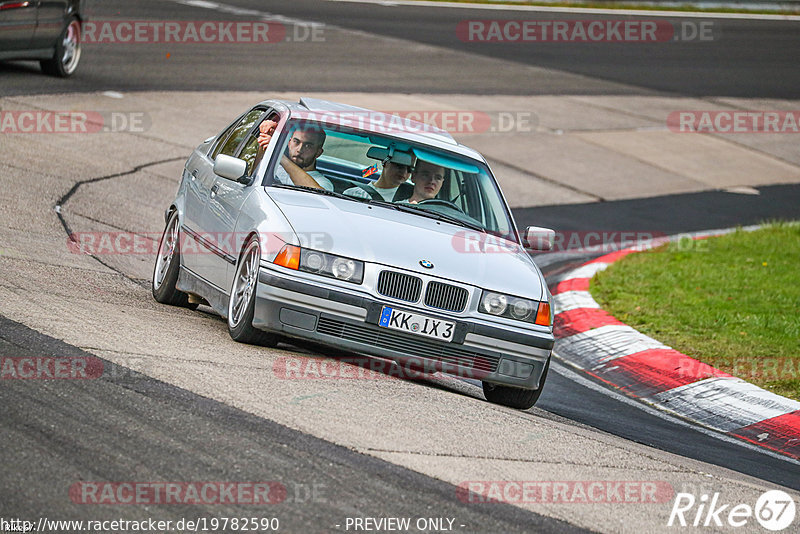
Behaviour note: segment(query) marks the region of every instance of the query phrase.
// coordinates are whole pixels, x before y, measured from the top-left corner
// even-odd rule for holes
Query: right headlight
[[[483,290],[479,306],[479,311],[490,315],[512,319],[527,322],[544,326],[550,326],[550,305],[548,301],[541,302]]]
[[[363,281],[364,263],[361,261],[334,255],[314,250],[305,249],[301,249],[300,254],[299,270],[359,284]]]

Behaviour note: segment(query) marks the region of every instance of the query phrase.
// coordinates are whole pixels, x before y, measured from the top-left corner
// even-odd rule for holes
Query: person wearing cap
[[[413,167],[412,165],[399,164],[388,158],[383,162],[383,169],[380,177],[375,182],[350,188],[344,191],[345,195],[369,199],[382,200],[388,202],[404,200],[408,199],[412,195],[413,188],[407,181]]]
[[[409,203],[415,204],[427,200],[434,199],[438,194],[442,187],[445,176],[445,169],[438,165],[424,160],[418,159],[413,172],[411,176],[411,180],[414,185],[414,192],[408,200]]]
[[[276,167],[274,174],[275,180],[283,184],[325,189],[329,191],[335,190],[332,182],[316,169],[316,160],[322,153],[326,135],[322,128],[314,126],[305,128],[301,127],[294,130],[289,140],[286,152],[281,159],[281,165]],[[271,139],[277,126],[277,122],[270,120],[265,120],[259,126],[260,134],[257,141],[260,147],[259,152],[259,157],[263,154]]]

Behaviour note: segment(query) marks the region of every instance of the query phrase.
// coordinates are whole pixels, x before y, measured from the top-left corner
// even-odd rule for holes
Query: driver
[[[323,152],[323,147],[326,137],[324,130],[318,126],[308,125],[310,126],[296,128],[290,137],[285,153],[281,159],[281,166],[276,167],[274,177],[276,181],[288,185],[295,185],[316,188],[321,188],[331,191],[335,190],[332,182],[316,169],[316,160]],[[258,140],[260,157],[266,149],[277,126],[277,122],[270,120],[265,120],[259,126],[260,133]]]
[[[445,169],[438,165],[419,159],[411,176],[411,180],[414,185],[414,192],[408,200],[409,203],[416,204],[422,201],[427,200],[434,199],[442,188],[445,176]]]

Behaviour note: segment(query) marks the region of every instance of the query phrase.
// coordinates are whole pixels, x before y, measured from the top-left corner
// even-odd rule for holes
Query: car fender
[[[88,20],[88,18],[86,15],[85,0],[72,0],[69,4],[65,15],[66,19],[68,19],[73,16],[77,18],[82,24]]]
[[[268,194],[265,187],[258,185],[246,199],[242,206],[235,228],[235,234],[242,247],[251,234],[257,234],[261,247],[261,257],[263,261],[272,262],[284,244],[289,244],[299,246],[301,242],[297,234],[285,216]]]

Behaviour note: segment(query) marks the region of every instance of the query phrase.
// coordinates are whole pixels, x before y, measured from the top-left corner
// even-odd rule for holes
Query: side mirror
[[[225,178],[239,182],[245,183],[250,180],[242,181],[247,170],[247,163],[243,160],[230,156],[221,154],[216,157],[213,168],[215,174]]]
[[[555,239],[555,231],[551,229],[547,228],[532,226],[526,228],[523,240],[526,247],[538,251],[548,251],[552,249]]]

